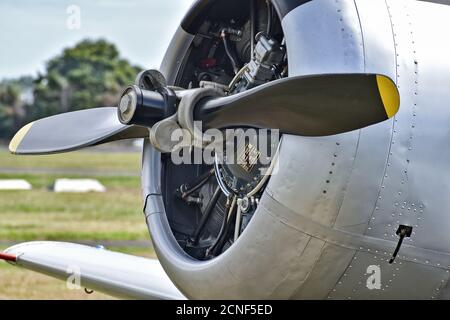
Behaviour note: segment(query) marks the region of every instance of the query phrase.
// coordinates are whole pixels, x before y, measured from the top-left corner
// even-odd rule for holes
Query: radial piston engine
[[[282,63],[286,55],[285,48],[276,40],[268,36],[263,32],[261,32],[256,35],[257,44],[256,44],[253,57],[246,67],[246,69],[238,86],[238,91],[255,87],[265,83],[278,77],[278,68]]]

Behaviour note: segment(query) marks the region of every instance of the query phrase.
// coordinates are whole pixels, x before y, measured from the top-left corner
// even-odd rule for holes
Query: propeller
[[[11,153],[18,154],[46,154],[66,152],[80,149],[86,147],[119,140],[135,138],[140,138],[148,136],[148,129],[144,127],[123,125],[117,118],[117,108],[113,107],[103,107],[66,113],[42,119],[28,124],[19,130],[10,142],[9,149]]]
[[[281,133],[285,133],[306,136],[323,136],[342,133],[358,129],[381,122],[393,117],[399,111],[400,99],[397,87],[391,79],[383,75],[367,74],[324,74],[311,76],[293,77],[276,80],[244,92],[224,97],[206,97],[193,102],[192,111],[192,119],[203,121],[203,128],[249,127],[279,129]],[[174,116],[176,112],[176,105],[187,91],[174,91],[165,86],[149,88],[137,81],[137,85],[131,86],[124,91],[118,108],[97,108],[67,113],[39,120],[25,126],[15,135],[10,144],[10,152],[18,154],[46,154],[71,151],[116,140],[149,137],[148,128],[160,121]],[[150,73],[151,80],[157,78],[154,73]],[[148,73],[142,79],[149,77]]]
[[[348,132],[381,122],[393,117],[399,111],[400,99],[398,89],[393,81],[386,76],[369,74],[336,74],[334,75],[318,75],[287,78],[267,83],[256,88],[236,95],[212,99],[197,106],[195,110],[194,118],[203,121],[203,128],[249,127],[279,129],[281,133],[285,133],[304,136],[324,136]]]

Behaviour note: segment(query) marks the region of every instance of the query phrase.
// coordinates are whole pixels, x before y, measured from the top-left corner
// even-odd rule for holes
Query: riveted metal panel
[[[288,169],[283,171],[284,175],[272,177],[271,182],[268,188],[273,197],[290,208],[326,225],[333,225],[336,219],[339,208],[345,196],[350,174],[354,161],[359,138],[359,131],[328,137],[310,139],[291,136],[286,141],[284,153],[296,152],[297,158],[288,158],[290,162],[284,163],[281,156],[282,167],[287,165]],[[365,72],[363,37],[357,8],[353,0],[328,1],[316,0],[305,4],[293,10],[283,19],[282,24],[286,36],[289,59],[290,76],[311,74],[361,72]]]
[[[349,232],[335,229],[316,222],[286,207],[274,199],[267,193],[262,202],[265,208],[287,225],[313,237],[326,241],[328,243],[351,249],[362,251],[373,252],[390,258],[394,250],[397,243],[392,241]],[[404,243],[402,247],[397,259],[414,262],[420,264],[433,266],[441,268],[450,269],[450,254],[440,252],[417,247]]]
[[[355,250],[350,249],[330,244],[326,244],[319,259],[318,260],[313,270],[306,281],[294,295],[292,298],[297,299],[326,299],[329,293],[335,286],[353,258]]]
[[[448,60],[450,53],[450,41],[446,34],[450,27],[450,8],[447,6],[414,1],[397,1],[387,1],[392,22],[397,56],[397,81],[401,96],[401,108],[395,119],[393,137],[386,171],[383,180],[380,195],[367,234],[371,236],[397,240],[395,232],[399,224],[414,226],[412,237],[405,241],[411,245],[445,252],[449,252],[450,234],[447,229],[450,224],[450,194],[450,150],[446,147],[450,138],[448,127],[450,120],[449,106],[450,102],[450,64]]]
[[[317,261],[319,261],[325,242],[317,238],[311,237],[307,245],[301,253],[298,260],[293,260],[290,264],[286,266],[286,270],[288,270],[286,277],[279,284],[274,290],[274,296],[282,296],[289,292],[289,299],[295,299],[296,297],[295,293],[299,287],[302,287],[306,280],[309,279],[310,274],[315,266]],[[302,272],[297,272],[297,270],[302,270]]]
[[[219,257],[209,261],[197,261],[188,257],[177,247],[174,239],[170,236],[167,223],[163,214],[153,214],[148,216],[147,220],[158,257],[169,276],[185,295],[190,298],[203,299],[277,299],[290,298],[311,272],[323,246],[323,241],[317,240],[311,240],[311,237],[285,224],[277,217],[272,215],[261,206],[256,216],[251,221],[246,230],[235,244]]]
[[[311,138],[285,135],[280,151],[279,162],[279,167],[284,169],[271,177],[270,182],[266,190],[274,199],[294,211],[319,223],[329,226],[333,225],[339,210],[346,188],[354,158],[358,137],[357,131],[347,134],[318,138]]]
[[[353,72],[364,71],[363,40],[357,11],[353,0],[337,0],[333,1],[323,0],[316,0],[301,5],[286,15],[282,21],[282,25],[286,39],[289,63],[289,75],[293,76],[311,74]]]
[[[357,233],[363,233],[366,229],[378,198],[387,160],[392,135],[393,119],[361,130],[359,139],[358,148],[346,194],[336,222],[334,227]],[[388,10],[384,0],[357,0],[356,3],[361,25],[364,42],[364,52],[365,72],[388,75],[391,79],[396,79],[396,57],[391,23]]]
[[[449,276],[449,272],[435,267],[418,264],[413,262],[397,261],[391,265],[384,256],[366,252],[357,252],[347,269],[329,295],[328,299],[433,299],[437,298],[441,289],[445,284]],[[381,272],[379,280],[381,285],[379,288],[367,285],[371,282],[370,276],[376,276],[369,266],[377,266]],[[412,283],[413,278],[413,285],[407,285]]]
[[[394,43],[394,36],[392,31],[392,27],[388,9],[385,0],[354,0],[357,10],[362,32],[364,53],[365,72],[382,74],[387,76],[394,80],[396,79],[396,63]]]

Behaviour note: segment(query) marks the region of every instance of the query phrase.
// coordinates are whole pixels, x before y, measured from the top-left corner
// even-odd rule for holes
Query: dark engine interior
[[[268,82],[288,76],[288,68],[285,41],[279,18],[271,2],[263,0],[220,0],[218,1],[206,1],[191,10],[184,21],[190,22],[191,33],[195,33],[195,37],[182,65],[181,71],[175,85],[186,89],[213,86],[220,88],[229,95],[248,90]],[[174,235],[182,248],[193,257],[200,260],[210,259],[219,255],[232,245],[238,235],[243,232],[255,211],[267,180],[260,172],[260,167],[218,164],[212,165],[174,165],[169,155],[163,157],[163,191],[167,216]],[[243,152],[247,155],[257,152],[252,145],[246,144]]]

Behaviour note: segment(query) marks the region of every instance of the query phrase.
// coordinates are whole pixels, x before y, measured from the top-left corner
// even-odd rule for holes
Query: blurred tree
[[[10,138],[16,130],[18,130],[23,123],[23,119],[26,117],[27,109],[32,101],[32,91],[33,79],[30,77],[22,77],[15,80],[5,80],[0,83],[0,138]]]
[[[100,106],[112,106],[116,104],[123,87],[133,82],[136,75],[142,68],[131,65],[128,61],[121,58],[115,45],[103,40],[84,40],[73,47],[65,49],[62,54],[50,60],[47,64],[45,73],[36,79],[34,89],[34,103],[31,116],[34,119],[52,115],[58,113]]]
[[[50,60],[47,64],[45,72],[34,79],[30,77],[24,77],[13,80],[5,80],[0,83],[0,138],[9,139],[22,126],[28,122],[44,117],[59,113],[87,108],[103,106],[114,106],[117,102],[122,89],[133,82],[135,77],[141,68],[130,64],[127,60],[121,58],[115,45],[104,40],[83,40],[71,48],[67,48],[59,55]]]

